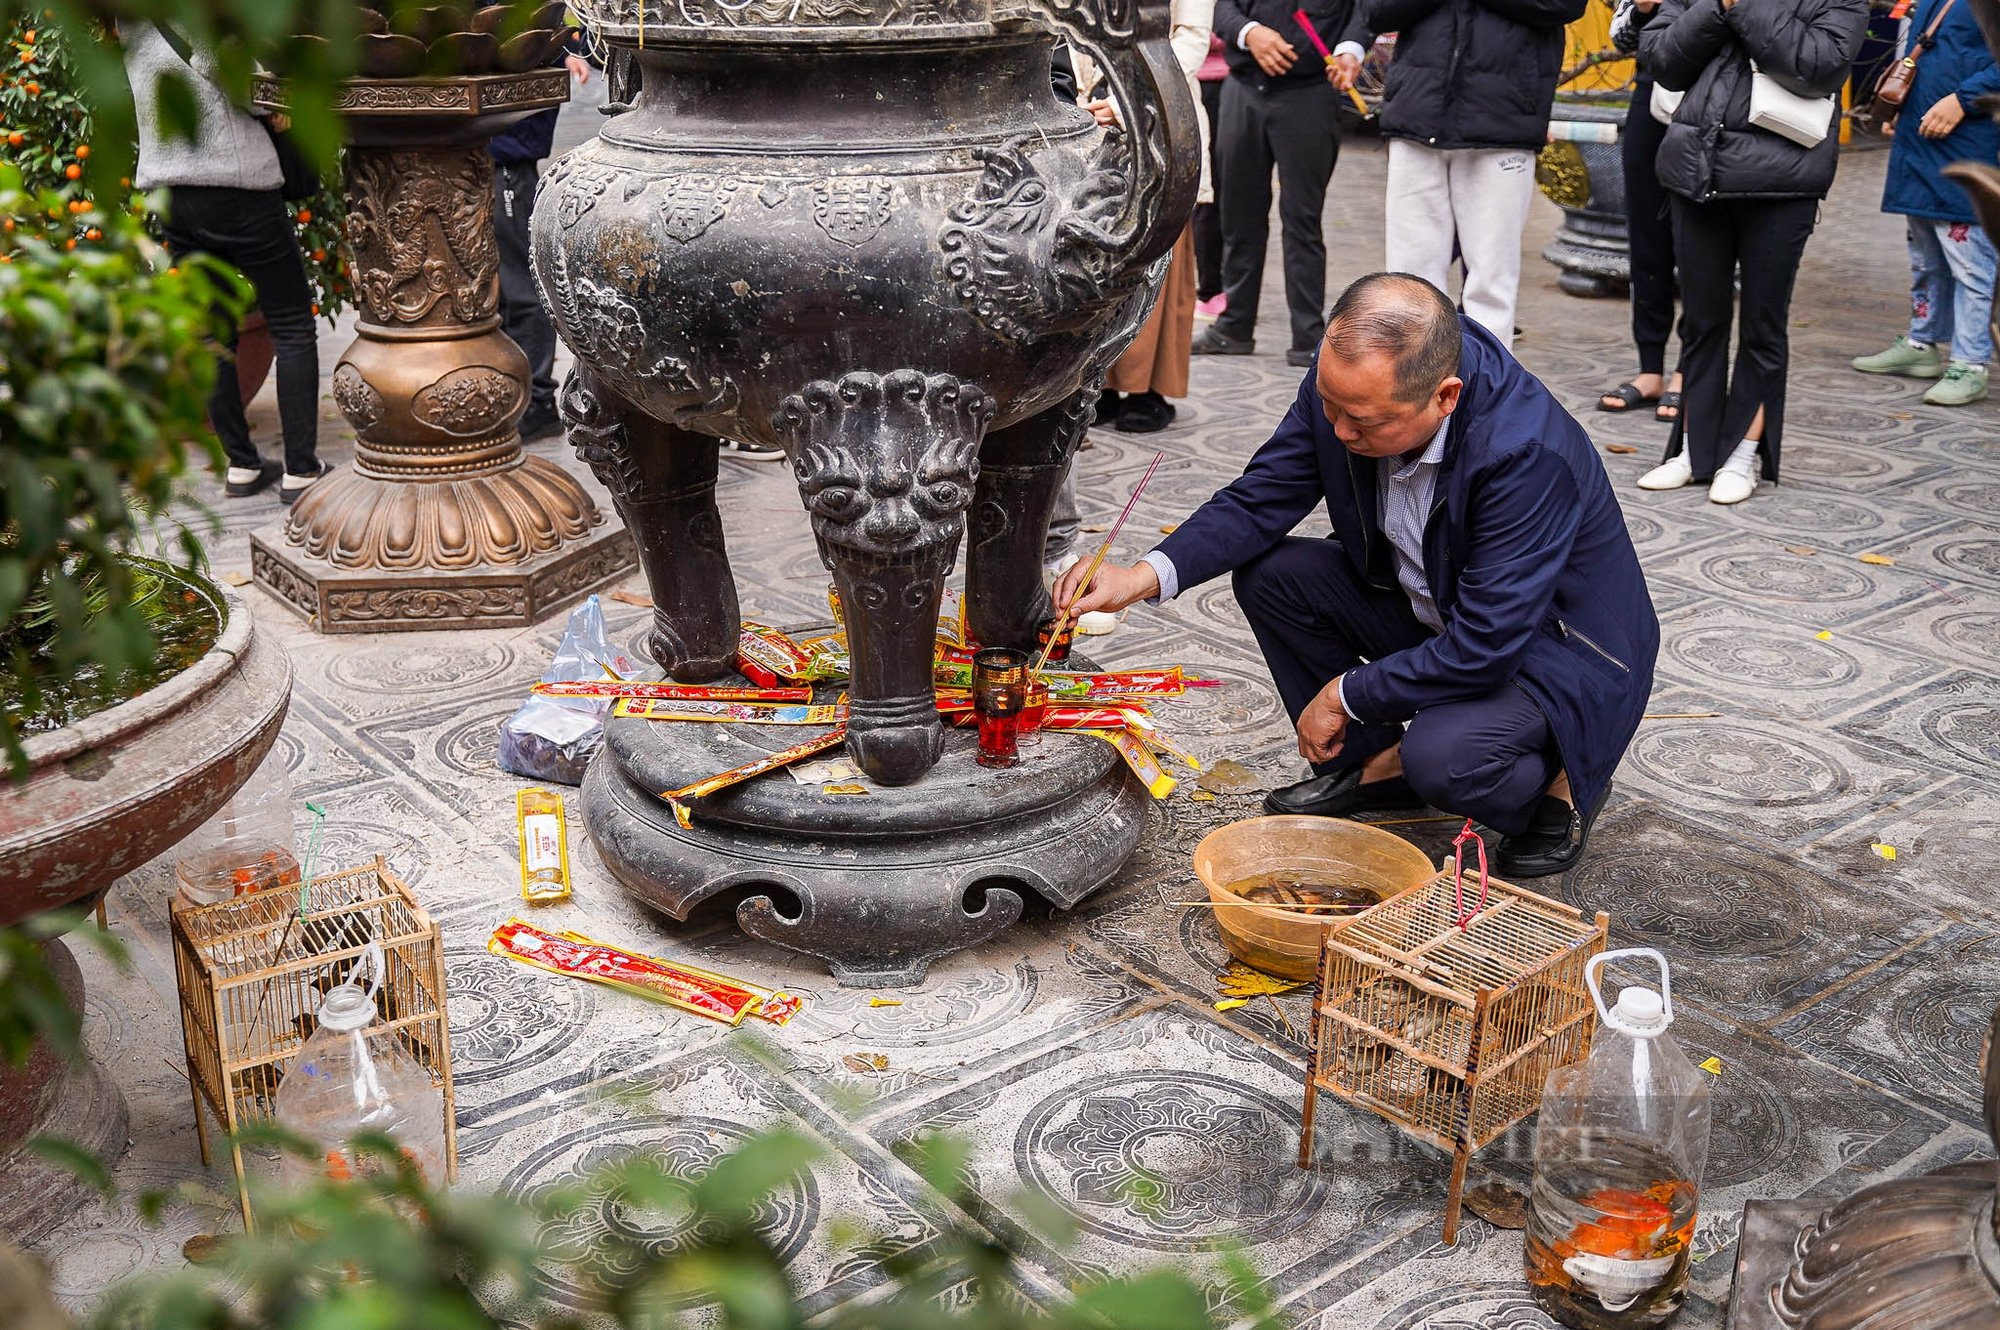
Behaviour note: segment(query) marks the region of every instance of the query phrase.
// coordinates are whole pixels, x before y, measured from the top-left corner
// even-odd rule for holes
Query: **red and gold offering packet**
[[[684,828],[692,826],[692,812],[684,801],[712,794],[827,750],[844,742],[846,736],[843,724],[834,730],[790,748],[674,790],[661,792],[659,797],[672,807],[678,823]]]
[[[1155,799],[1165,799],[1177,787],[1178,782],[1166,773],[1151,750],[1136,736],[1124,728],[1114,731],[1095,729],[1081,732],[1092,734],[1113,745],[1119,752],[1130,768]]]
[[[1096,673],[1044,671],[1035,676],[1047,684],[1052,701],[1062,703],[1108,703],[1138,698],[1182,695],[1190,687],[1216,686],[1218,681],[1194,678],[1185,675],[1179,666],[1166,669]],[[947,688],[969,688],[971,679],[971,664],[941,659],[934,665],[934,685]]]
[[[844,720],[847,711],[844,703],[805,705],[794,703],[687,701],[647,698],[620,698],[613,710],[614,716],[662,721],[728,722],[773,725],[815,725],[838,724]]]
[[[813,691],[808,687],[745,688],[733,686],[691,685],[656,682],[569,681],[536,683],[531,690],[535,694],[560,697],[629,698],[716,702],[779,703],[802,703],[811,701]]]
[[[550,904],[570,899],[571,891],[564,806],[560,795],[543,788],[531,787],[517,792],[517,828],[520,850],[522,900],[534,904]]]
[[[489,952],[544,970],[611,986],[734,1026],[750,1015],[783,1026],[803,1005],[796,996],[759,987],[695,967],[665,961],[598,942],[573,932],[547,932],[517,918],[498,926],[488,941]]]
[[[810,680],[812,656],[788,635],[773,628],[745,620],[741,626],[738,655],[740,664],[757,666],[764,673],[795,682]],[[745,668],[746,677],[758,677]]]

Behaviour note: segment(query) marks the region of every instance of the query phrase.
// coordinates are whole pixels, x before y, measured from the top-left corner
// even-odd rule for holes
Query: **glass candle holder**
[[[1018,762],[1018,737],[1021,718],[1027,703],[1028,659],[1024,652],[1006,648],[987,648],[974,655],[972,697],[979,737],[977,761],[984,767],[1010,767]]]
[[[1028,744],[1039,742],[1040,733],[1046,718],[1049,701],[1049,691],[1047,683],[1031,676],[1027,681],[1024,707],[1019,726],[1022,742]]]
[[[1074,616],[1064,616],[1045,621],[1038,627],[1037,644],[1046,650],[1046,659],[1051,663],[1066,662],[1070,655],[1076,628]]]

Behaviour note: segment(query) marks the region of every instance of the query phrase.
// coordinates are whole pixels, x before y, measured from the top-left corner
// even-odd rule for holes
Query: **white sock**
[[[1761,444],[1759,440],[1745,438],[1739,443],[1730,456],[1719,469],[1736,471],[1748,476],[1754,475],[1756,470],[1757,454]]]
[[[227,469],[226,482],[230,484],[248,484],[257,480],[262,472],[257,468],[248,468],[231,466]]]

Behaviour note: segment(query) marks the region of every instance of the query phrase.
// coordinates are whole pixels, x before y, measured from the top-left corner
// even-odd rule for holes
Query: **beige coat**
[[[1172,0],[1170,43],[1186,78],[1194,104],[1199,130],[1200,179],[1197,203],[1212,203],[1214,199],[1210,168],[1209,140],[1211,131],[1203,104],[1197,75],[1209,52],[1215,0]],[[1101,79],[1101,71],[1085,52],[1072,49],[1072,58],[1081,104],[1095,100],[1094,92]]]

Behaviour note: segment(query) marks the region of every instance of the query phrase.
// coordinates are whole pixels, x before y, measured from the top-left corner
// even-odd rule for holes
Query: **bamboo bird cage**
[[[1586,1057],[1597,1020],[1583,977],[1585,962],[1605,949],[1609,918],[1600,911],[1592,921],[1567,905],[1489,877],[1484,893],[1469,879],[1461,890],[1449,863],[1443,872],[1323,931],[1303,1115],[1300,1167],[1310,1167],[1317,1095],[1327,1091],[1382,1116],[1409,1134],[1449,1152],[1452,1158],[1443,1240],[1455,1244],[1468,1158],[1535,1110],[1549,1072]]]
[[[252,1223],[241,1150],[233,1135],[241,1125],[273,1116],[277,1088],[299,1047],[317,1028],[317,1011],[324,992],[345,980],[371,940],[380,941],[385,969],[371,1039],[393,1038],[428,1071],[442,1093],[448,1181],[456,1178],[457,1146],[441,930],[379,857],[365,867],[316,878],[302,890],[276,889],[173,911],[172,931],[187,1064],[202,1160],[211,1162],[203,1109],[230,1134],[231,1157],[246,1225]]]

